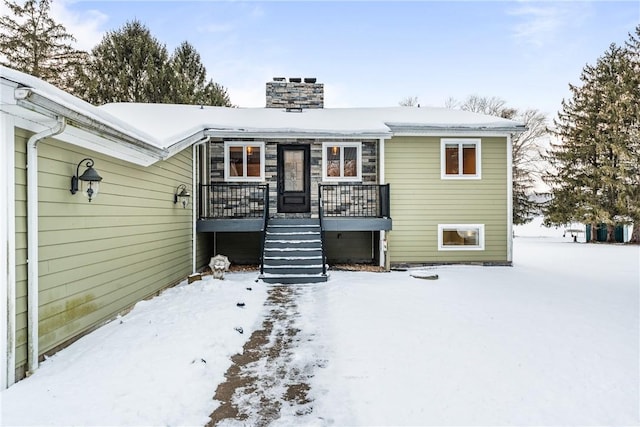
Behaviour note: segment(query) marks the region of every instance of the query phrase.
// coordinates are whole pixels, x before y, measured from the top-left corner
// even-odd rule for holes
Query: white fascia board
[[[479,128],[475,129],[469,128],[435,128],[431,129],[418,130],[414,129],[393,129],[393,136],[410,136],[415,137],[424,136],[433,137],[450,136],[473,137],[508,137],[513,134],[522,132],[522,129],[509,128],[507,129],[485,129]]]
[[[167,147],[167,152],[164,158],[165,159],[169,158],[178,153],[189,147],[193,146],[199,143],[204,142],[209,138],[205,130],[201,130],[178,141],[174,143]]]
[[[84,140],[93,142],[92,147],[87,147],[100,152],[109,151],[107,155],[143,165],[148,165],[169,157],[167,150],[160,148],[139,136],[125,131],[106,122],[97,120],[80,112],[70,109],[35,92],[30,92],[25,99],[18,99],[16,105],[51,118],[65,117],[70,125],[65,133],[74,133],[78,136],[84,134]],[[57,138],[73,144],[80,145],[72,138]]]
[[[379,139],[381,138],[388,139],[392,137],[392,133],[366,132],[368,131],[358,132],[338,132],[316,131],[284,130],[271,131],[265,130],[233,129],[213,129],[209,128],[204,131],[205,136],[224,138],[235,138],[239,137],[248,138],[271,139],[282,138],[306,138],[329,139],[337,138],[348,139]]]

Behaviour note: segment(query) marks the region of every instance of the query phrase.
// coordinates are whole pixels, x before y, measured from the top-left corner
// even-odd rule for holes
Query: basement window
[[[480,139],[441,139],[441,179],[481,179],[481,143]]]
[[[225,181],[240,182],[264,181],[265,169],[265,150],[264,142],[226,141],[224,147],[224,163]]]
[[[340,142],[323,142],[323,181],[361,181],[362,158],[361,149],[361,142],[352,143]]]
[[[484,250],[484,224],[438,224],[438,250]]]

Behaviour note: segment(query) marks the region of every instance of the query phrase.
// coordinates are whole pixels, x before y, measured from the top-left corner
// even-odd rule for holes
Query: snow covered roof
[[[446,130],[467,130],[501,132],[514,132],[523,127],[521,124],[510,120],[463,111],[440,108],[391,107],[383,108],[337,108],[305,109],[301,111],[290,111],[272,108],[234,108],[179,105],[127,103],[106,104],[98,108],[122,120],[134,120],[138,129],[153,136],[165,146],[203,130],[227,133],[271,135],[288,135],[390,138],[395,134],[411,130],[412,132]]]
[[[67,117],[71,125],[94,137],[103,138],[116,147],[105,149],[104,144],[89,144],[87,148],[111,154],[121,152],[125,159],[140,164],[149,164],[168,157],[190,145],[213,135],[224,136],[297,137],[390,138],[396,135],[415,134],[419,135],[470,132],[481,134],[507,134],[525,130],[522,124],[506,119],[463,111],[440,108],[393,107],[387,108],[335,108],[307,109],[295,112],[271,108],[237,108],[163,104],[117,103],[96,107],[35,77],[0,66],[0,78],[13,83],[14,93],[2,92],[2,110],[15,114],[19,108],[51,117]],[[87,136],[84,141],[92,140]],[[64,133],[59,138],[64,140]]]

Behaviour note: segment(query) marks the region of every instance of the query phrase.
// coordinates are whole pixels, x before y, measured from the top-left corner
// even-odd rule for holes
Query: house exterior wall
[[[385,143],[385,179],[391,186],[391,216],[393,220],[393,230],[387,234],[389,253],[391,264],[416,264],[450,262],[473,262],[508,263],[508,221],[507,206],[508,200],[507,137],[481,137],[481,152],[482,172],[481,179],[450,180],[441,179],[440,163],[441,137],[395,137]],[[468,250],[446,251],[438,250],[438,224],[485,224],[485,250]]]
[[[39,189],[39,355],[49,354],[102,324],[141,300],[185,278],[191,271],[191,249],[192,220],[191,211],[173,203],[173,195],[177,185],[185,183],[190,189],[192,167],[191,150],[185,150],[170,159],[146,168],[50,139],[45,139],[38,144]],[[16,231],[16,329],[16,378],[24,376],[27,354],[27,314],[26,155],[26,142],[31,133],[17,128],[15,154]],[[95,168],[103,178],[99,195],[90,203],[82,194],[70,195],[70,178],[76,171],[77,163],[89,156],[95,161]]]
[[[322,142],[351,142],[355,140],[341,139],[280,139],[276,140],[262,139],[237,139],[229,138],[224,140],[220,139],[211,141],[209,149],[211,161],[211,183],[224,183],[224,141],[260,141],[265,142],[265,179],[263,184],[268,183],[270,192],[269,203],[271,217],[286,217],[307,216],[318,217],[318,184],[322,183]],[[277,144],[287,144],[291,145],[302,144],[310,145],[311,191],[311,214],[278,214],[277,209]],[[362,184],[376,184],[378,180],[378,167],[377,140],[356,140],[362,143]],[[348,205],[343,206],[331,206],[331,209],[337,211],[348,210]],[[256,202],[249,197],[245,198],[236,202],[250,204]],[[226,204],[226,200],[219,200],[218,203]],[[247,210],[252,210],[248,206]]]

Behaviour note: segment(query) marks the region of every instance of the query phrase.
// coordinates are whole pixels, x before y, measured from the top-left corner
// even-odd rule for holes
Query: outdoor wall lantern
[[[81,191],[88,199],[90,203],[93,198],[97,197],[99,190],[99,184],[102,179],[94,168],[93,169],[94,161],[90,158],[86,158],[79,162],[76,173],[71,179],[71,188],[70,190],[71,194],[75,194],[79,191],[78,184],[79,180],[81,183]],[[79,168],[85,162],[86,169],[81,176],[79,174]]]
[[[186,187],[186,185],[182,184],[180,184],[177,188],[175,193],[174,196],[174,204],[176,204],[180,202],[183,208],[186,208],[190,195]]]

